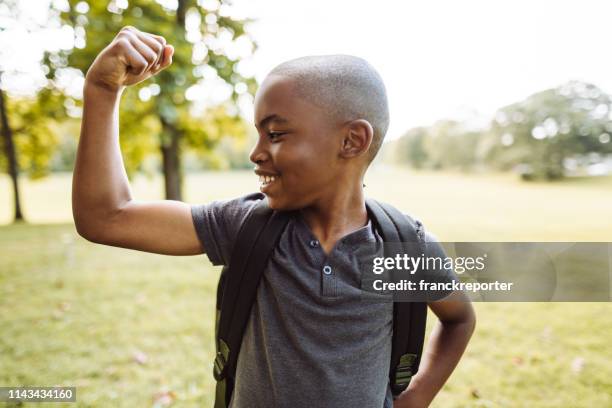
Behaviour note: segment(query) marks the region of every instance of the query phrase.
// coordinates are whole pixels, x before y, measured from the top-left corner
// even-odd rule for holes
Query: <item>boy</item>
[[[392,401],[388,380],[393,303],[360,303],[357,273],[351,253],[358,245],[381,240],[367,216],[362,180],[380,146],[389,122],[385,88],[377,72],[362,59],[348,56],[304,57],[277,66],[265,79],[255,97],[255,124],[260,136],[250,156],[270,207],[276,210],[298,210],[283,232],[260,283],[240,351],[231,407],[427,407],[456,366],[475,327],[475,318],[471,305],[461,292],[450,294],[444,301],[428,303],[441,322],[432,333],[418,373],[396,401]],[[227,264],[239,227],[261,195],[251,195],[232,200],[194,206],[175,201],[138,202],[132,198],[121,157],[118,140],[118,109],[123,88],[147,79],[171,64],[173,49],[163,38],[126,26],[96,59],[86,75],[82,129],[73,181],[73,213],[78,232],[87,239],[98,243],[169,255],[192,255],[206,253],[214,265]],[[431,244],[434,251],[441,251],[439,244]]]

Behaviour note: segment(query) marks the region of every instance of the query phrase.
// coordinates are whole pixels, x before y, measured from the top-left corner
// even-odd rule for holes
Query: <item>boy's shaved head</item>
[[[322,108],[329,113],[332,118],[341,122],[359,119],[366,119],[373,128],[373,139],[368,153],[369,163],[375,157],[381,145],[389,125],[389,115],[386,89],[380,75],[368,62],[361,58],[348,55],[323,55],[302,57],[285,62],[274,68],[269,75],[277,75],[287,77],[294,80],[295,91],[306,100]]]

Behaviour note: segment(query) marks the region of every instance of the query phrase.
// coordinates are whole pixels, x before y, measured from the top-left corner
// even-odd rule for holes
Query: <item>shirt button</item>
[[[323,273],[327,275],[330,275],[332,273],[332,269],[329,265],[325,265],[323,268]]]
[[[310,247],[315,248],[319,247],[319,241],[315,240],[311,240],[309,243]]]

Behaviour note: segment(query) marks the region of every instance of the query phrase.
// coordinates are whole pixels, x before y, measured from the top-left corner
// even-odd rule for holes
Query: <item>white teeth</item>
[[[275,181],[276,177],[274,176],[260,175],[259,178],[259,182],[263,184],[264,185],[266,185]]]

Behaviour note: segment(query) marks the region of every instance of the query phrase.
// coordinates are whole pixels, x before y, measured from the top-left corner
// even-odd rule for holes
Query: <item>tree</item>
[[[427,165],[429,158],[425,148],[425,139],[427,136],[427,128],[423,127],[417,127],[409,130],[397,140],[386,143],[389,149],[388,150],[389,159],[393,162],[401,164],[402,163],[408,163],[412,168],[421,169]]]
[[[149,1],[144,0],[99,2],[86,3],[82,1],[70,0],[69,5],[62,13],[62,21],[74,30],[76,47],[68,57],[69,65],[77,68],[84,74],[96,56],[114,37],[121,27],[130,25],[144,31],[164,36],[175,47],[174,64],[151,79],[128,90],[124,96],[120,118],[121,144],[124,155],[136,152],[141,159],[156,144],[161,154],[167,199],[182,200],[181,152],[185,147],[204,152],[209,151],[226,131],[247,132],[234,106],[228,105],[214,111],[220,118],[216,123],[227,128],[213,130],[194,115],[194,102],[197,92],[212,86],[215,80],[225,86],[231,102],[235,103],[242,94],[253,95],[256,88],[255,80],[240,73],[239,66],[240,60],[254,51],[256,45],[245,30],[245,24],[250,21],[232,18],[230,3],[226,1],[207,0]],[[243,54],[228,50],[229,46],[243,48]]]
[[[18,221],[23,220],[19,187],[19,173],[23,170],[32,178],[43,176],[48,170],[48,163],[57,143],[53,126],[55,122],[65,117],[63,95],[56,89],[55,70],[46,63],[55,59],[54,55],[41,49],[32,52],[41,51],[41,57],[25,63],[11,55],[23,35],[30,36],[41,33],[48,28],[44,22],[37,21],[25,12],[17,1],[3,0],[0,4],[0,119],[3,147],[0,162],[4,163],[12,182],[14,209],[14,219]],[[20,77],[26,79],[33,84],[22,97],[14,97],[9,93],[11,80]],[[28,92],[37,96],[27,96]],[[49,21],[53,20],[52,14]]]
[[[552,180],[564,177],[568,159],[579,161],[593,157],[597,158],[612,153],[612,98],[593,84],[571,81],[559,87],[538,92],[521,101],[499,109],[487,130],[470,130],[462,123],[451,120],[440,120],[431,126],[411,129],[397,141],[389,142],[393,145],[384,149],[392,161],[411,164],[415,168],[427,167],[437,169],[457,168],[465,170],[484,164],[502,171],[518,168],[524,179],[542,178]]]
[[[17,159],[12,130],[9,122],[5,99],[5,94],[0,83],[0,110],[2,129],[2,135],[4,143],[4,152],[8,166],[8,172],[11,179],[13,191],[14,215],[14,221],[20,221],[24,219],[21,209],[21,203],[18,184],[18,172]]]
[[[488,162],[504,170],[520,164],[523,169],[523,179],[540,178],[551,180],[563,177],[565,173],[565,162],[569,157],[591,153],[612,153],[610,138],[612,131],[612,102],[611,97],[592,84],[573,81],[556,88],[543,91],[532,95],[523,101],[507,106],[499,110],[491,124],[486,149]]]
[[[463,123],[453,120],[439,120],[427,129],[427,136],[424,142],[424,147],[430,162],[430,166],[436,169],[457,169],[465,171],[473,168],[476,163],[476,147],[481,133],[467,129]]]
[[[409,163],[413,168],[456,169],[464,171],[472,169],[477,163],[476,147],[481,136],[481,132],[466,129],[463,123],[452,120],[441,120],[428,127],[418,127],[408,130],[399,140],[390,143],[397,143],[393,147],[394,161],[400,163]]]

